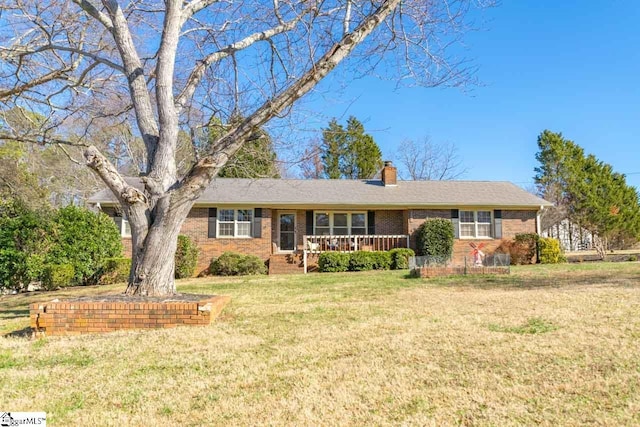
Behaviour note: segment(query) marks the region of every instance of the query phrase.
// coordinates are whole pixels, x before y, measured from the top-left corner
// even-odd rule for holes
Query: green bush
[[[319,255],[318,265],[320,272],[342,272],[346,271],[349,267],[350,256],[348,253],[332,252],[325,252]]]
[[[637,255],[630,255],[627,259],[627,261],[631,262],[635,262],[639,260],[638,259]]]
[[[409,269],[409,258],[415,256],[415,252],[409,248],[396,248],[388,252],[391,258],[391,268],[395,270],[400,269]]]
[[[553,238],[539,238],[540,258],[540,262],[543,264],[554,264],[559,263],[566,262],[566,259],[563,254],[558,240]]]
[[[51,237],[54,233],[54,225],[51,220],[52,214],[48,211],[35,211],[29,209],[18,200],[0,200],[0,288],[11,288],[15,289],[25,286],[31,282],[41,280],[46,262],[46,255],[51,246]]]
[[[416,232],[417,244],[417,249],[418,255],[436,257],[443,259],[450,259],[452,255],[454,242],[454,230],[452,222],[446,219],[439,218],[435,219],[428,219],[420,226]]]
[[[131,259],[127,258],[108,258],[105,262],[103,269],[98,281],[99,284],[104,285],[117,283],[128,282],[131,266]]]
[[[199,251],[197,246],[189,236],[183,235],[178,235],[177,247],[175,255],[175,271],[174,278],[179,279],[193,277],[195,272]]]
[[[376,252],[371,252],[375,255],[373,256],[374,262],[373,268],[376,270],[390,270],[392,263],[392,259],[390,251],[378,251]]]
[[[264,274],[266,273],[266,268],[264,263],[259,257],[252,255],[244,255],[232,252],[224,252],[221,256],[216,259],[213,259],[209,267],[209,272],[214,275],[227,276],[243,275]]]
[[[72,285],[75,274],[73,265],[69,264],[50,264],[45,267],[42,279],[42,284],[45,290],[53,290],[66,287]]]
[[[264,261],[258,257],[254,255],[244,255],[240,260],[238,264],[238,275],[255,275],[266,274],[267,270]]]
[[[376,264],[377,257],[376,253],[368,251],[357,251],[349,254],[349,260],[348,271],[365,271],[372,270]]]
[[[97,281],[107,259],[122,256],[122,246],[120,234],[112,219],[102,213],[94,213],[85,208],[73,206],[68,206],[58,210],[53,219],[56,231],[52,238],[52,246],[47,255],[47,264],[71,264],[74,268],[74,281],[78,284],[85,284],[92,283]]]

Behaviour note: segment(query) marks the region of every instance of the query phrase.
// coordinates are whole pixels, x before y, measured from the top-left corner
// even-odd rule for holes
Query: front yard
[[[451,425],[528,425],[640,424],[640,262],[517,267],[508,277],[463,277],[426,280],[405,278],[405,271],[235,278],[207,278],[180,282],[180,292],[225,294],[233,298],[218,321],[210,326],[33,340],[12,332],[28,327],[27,303],[80,294],[120,292],[123,286],[77,288],[48,294],[7,296],[0,299],[0,409],[4,411],[46,411],[51,425],[162,425],[173,423],[192,425]]]

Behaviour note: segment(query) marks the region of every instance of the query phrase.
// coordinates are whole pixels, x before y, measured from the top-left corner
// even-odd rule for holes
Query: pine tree
[[[366,133],[363,124],[356,118],[352,116],[347,121],[347,129],[339,124],[335,118],[331,120],[327,128],[323,129],[322,160],[325,176],[330,179],[344,178],[349,179],[372,179],[382,166],[382,153],[372,136]]]
[[[327,128],[323,129],[322,147],[322,162],[324,170],[324,176],[329,179],[340,179],[342,175],[341,159],[343,158],[346,148],[346,134],[342,125],[338,124],[337,120],[334,117],[330,122]]]
[[[572,141],[565,139],[561,133],[555,133],[545,130],[538,138],[539,151],[535,156],[540,164],[535,170],[536,174],[534,178],[540,195],[555,204],[554,209],[562,213],[555,218],[565,218],[596,235],[595,244],[600,256],[604,258],[612,240],[622,241],[626,244],[632,243],[640,237],[640,208],[636,189],[626,184],[625,175],[614,172],[612,166],[602,162],[592,155],[585,156],[583,149]]]

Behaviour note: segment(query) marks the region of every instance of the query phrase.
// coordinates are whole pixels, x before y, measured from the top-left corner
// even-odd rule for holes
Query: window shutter
[[[216,238],[217,218],[217,208],[209,208],[208,211],[208,238]]]
[[[375,235],[375,211],[368,211],[367,214],[367,223],[368,227],[367,234],[371,235]]]
[[[309,210],[307,211],[306,212],[306,235],[313,235],[314,231],[313,230],[313,220],[314,222],[313,215],[313,211]]]
[[[122,224],[123,218],[118,216],[114,216],[113,219],[115,223],[118,230],[120,236],[124,235],[123,234]]]
[[[451,220],[453,225],[454,231],[454,238],[459,238],[459,210],[457,209],[452,209],[451,212]]]
[[[262,209],[260,208],[255,208],[254,211],[253,228],[252,232],[253,230],[252,236],[255,238],[261,238],[262,234]]]
[[[502,237],[502,211],[500,210],[494,210],[494,233],[493,237],[497,239],[501,239]]]

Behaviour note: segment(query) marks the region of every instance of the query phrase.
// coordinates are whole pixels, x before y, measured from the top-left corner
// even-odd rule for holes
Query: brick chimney
[[[397,186],[397,169],[393,165],[392,161],[385,161],[384,164],[381,175],[384,186]]]

